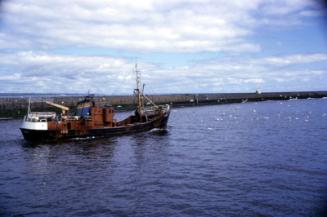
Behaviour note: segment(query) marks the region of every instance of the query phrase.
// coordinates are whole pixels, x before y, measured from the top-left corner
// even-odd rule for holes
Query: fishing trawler
[[[100,107],[96,105],[92,96],[87,96],[82,100],[77,103],[76,108],[71,110],[70,108],[62,105],[47,101],[44,102],[47,104],[58,108],[62,110],[61,115],[54,112],[31,112],[29,103],[27,115],[24,117],[22,125],[20,129],[26,141],[54,141],[70,139],[109,137],[119,135],[148,131],[155,128],[166,129],[170,113],[170,107],[168,104],[164,105],[156,105],[150,98],[143,94],[144,84],[142,89],[140,89],[141,84],[139,72],[135,64],[136,84],[136,89],[133,91],[136,99],[136,109],[133,115],[131,115],[120,121],[115,119],[115,113],[113,107],[111,106]],[[145,104],[149,104],[152,106],[145,106]]]

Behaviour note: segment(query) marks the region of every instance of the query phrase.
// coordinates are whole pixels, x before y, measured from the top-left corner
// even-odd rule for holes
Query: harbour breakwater
[[[260,101],[271,100],[286,100],[327,97],[327,91],[307,91],[303,92],[267,92],[259,93],[261,92],[249,93],[217,93],[185,94],[147,95],[151,100],[157,104],[169,104],[175,107],[219,104],[234,103],[240,103]],[[0,97],[0,117],[21,117],[25,115],[27,111],[29,97],[25,93],[24,96],[6,97]],[[58,111],[57,109],[44,103],[47,100],[59,104],[73,108],[77,102],[83,99],[83,96],[40,96],[34,95],[31,99],[31,111]],[[125,111],[135,109],[135,99],[133,95],[115,96],[99,96],[94,96],[95,103],[100,106],[111,105],[118,111]]]

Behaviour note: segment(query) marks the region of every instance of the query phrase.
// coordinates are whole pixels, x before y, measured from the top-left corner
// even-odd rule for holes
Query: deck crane
[[[56,107],[62,110],[62,114],[64,115],[69,111],[69,107],[64,106],[59,104],[48,101],[45,101],[46,104]]]

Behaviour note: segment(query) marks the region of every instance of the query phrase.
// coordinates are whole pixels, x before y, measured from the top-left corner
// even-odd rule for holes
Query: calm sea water
[[[318,216],[326,202],[327,190],[327,99],[312,100],[276,101],[172,109],[168,132],[164,133],[156,131],[107,139],[71,142],[58,144],[29,145],[25,143],[19,131],[20,121],[0,121],[0,215],[9,216],[150,216]]]

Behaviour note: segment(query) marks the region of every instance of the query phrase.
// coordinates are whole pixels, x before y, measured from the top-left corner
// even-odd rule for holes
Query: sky
[[[89,91],[96,94],[132,94],[135,84],[134,66],[137,61],[145,87],[145,92],[149,94],[172,93],[201,93],[273,91],[296,91],[327,90],[327,31],[326,12],[319,1],[307,0],[127,0],[108,0],[95,1],[89,0],[5,0],[1,2],[0,15],[0,93],[85,93]]]

